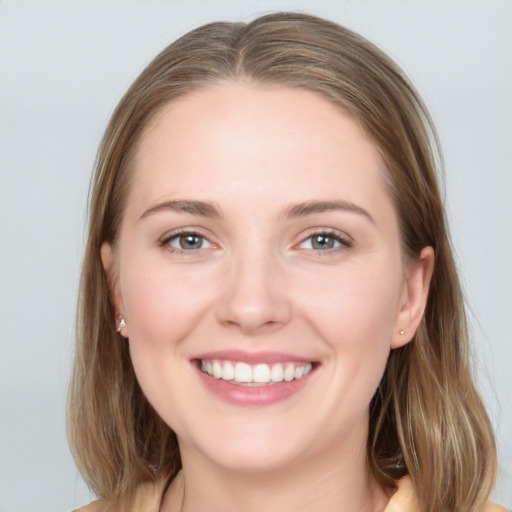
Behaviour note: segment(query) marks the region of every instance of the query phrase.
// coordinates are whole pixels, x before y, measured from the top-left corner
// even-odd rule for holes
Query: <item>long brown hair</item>
[[[424,247],[433,246],[436,258],[430,293],[423,321],[410,344],[391,352],[381,385],[371,403],[368,460],[373,471],[382,486],[393,485],[396,479],[409,474],[425,512],[466,512],[480,510],[493,485],[496,469],[496,454],[491,426],[471,377],[467,328],[462,294],[454,261],[436,175],[441,163],[435,131],[427,111],[412,85],[393,61],[365,39],[329,21],[302,14],[280,13],[261,17],[250,23],[212,23],[190,32],[164,50],[146,68],[123,97],[110,120],[99,151],[90,204],[89,233],[82,273],[78,310],[76,355],[69,397],[69,435],[75,458],[86,481],[101,498],[117,498],[130,492],[142,481],[173,477],[181,466],[175,435],[150,406],[137,383],[126,344],[116,335],[108,282],[99,253],[104,241],[115,245],[130,179],[130,163],[145,126],[169,102],[205,84],[241,80],[298,87],[315,92],[354,116],[379,149],[386,164],[388,185],[399,217],[404,255],[415,259]]]

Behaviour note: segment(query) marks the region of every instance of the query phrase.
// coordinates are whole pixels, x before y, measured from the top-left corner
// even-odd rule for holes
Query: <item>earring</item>
[[[122,317],[120,317],[120,320],[117,326],[116,331],[118,334],[125,326],[126,328],[126,323],[124,318]]]
[[[404,335],[406,331],[403,329],[402,328],[399,332],[400,335]]]

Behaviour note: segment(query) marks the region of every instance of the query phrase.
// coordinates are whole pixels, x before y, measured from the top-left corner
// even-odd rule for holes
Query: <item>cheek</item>
[[[322,280],[317,279],[311,282],[311,286],[302,293],[303,304],[309,304],[306,308],[310,310],[312,319],[316,317],[318,320],[314,322],[319,329],[325,332],[324,338],[329,339],[334,348],[343,343],[348,348],[356,348],[368,345],[373,345],[380,340],[385,340],[389,343],[394,323],[398,310],[398,300],[401,289],[400,273],[388,267],[386,280],[382,278],[382,273],[378,268],[374,270],[368,267],[359,267],[354,265],[340,270],[339,274]]]
[[[131,359],[139,382],[149,400],[158,411],[173,410],[177,397],[172,393],[188,378],[186,366],[176,364],[186,359],[191,347],[186,343],[187,338],[201,321],[211,301],[211,290],[201,285],[204,276],[192,276],[181,269],[173,269],[167,263],[157,264],[152,260],[143,265],[139,259],[137,266],[126,259],[125,273],[121,268],[122,296],[125,308]]]
[[[136,265],[125,258],[125,269],[120,269],[121,290],[128,327],[128,340],[132,363],[140,385],[151,404],[162,416],[166,422],[174,427],[180,423],[174,412],[183,409],[182,398],[178,392],[190,380],[190,367],[179,362],[186,361],[191,347],[186,343],[187,338],[204,316],[211,299],[211,290],[201,286],[202,276],[195,279],[183,271],[173,271],[168,265],[142,264],[140,259]]]
[[[340,387],[352,390],[351,397],[355,400],[354,407],[370,400],[381,379],[389,355],[391,338],[395,323],[401,287],[400,272],[388,267],[388,279],[382,279],[379,267],[373,271],[369,267],[359,268],[354,266],[340,273],[338,277],[326,280],[320,285],[317,279],[315,290],[303,294],[303,309],[309,311],[308,321],[323,341],[328,345],[333,361],[333,382],[339,383]]]
[[[200,284],[200,279],[188,279],[186,274],[169,270],[164,264],[161,269],[154,265],[131,265],[129,261],[126,265],[127,271],[121,275],[122,291],[122,296],[129,329],[129,336],[144,343],[156,344],[160,343],[171,344],[178,342],[190,329],[196,322],[203,310],[208,299],[207,291]]]

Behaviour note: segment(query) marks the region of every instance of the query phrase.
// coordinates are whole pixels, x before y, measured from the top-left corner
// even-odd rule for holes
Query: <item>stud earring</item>
[[[400,335],[404,335],[406,331],[403,329],[402,328],[399,332]]]
[[[125,326],[126,328],[126,323],[124,318],[122,317],[120,317],[120,320],[117,326],[116,331],[118,334]]]

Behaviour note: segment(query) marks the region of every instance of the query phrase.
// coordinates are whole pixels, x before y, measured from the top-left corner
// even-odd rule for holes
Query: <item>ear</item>
[[[411,341],[422,319],[427,302],[430,284],[433,272],[435,257],[433,247],[425,247],[421,252],[419,258],[408,265],[406,269],[406,278],[403,291],[400,299],[399,308],[395,321],[394,329],[391,340],[391,348],[394,349],[403,346]]]
[[[108,280],[110,292],[110,297],[116,312],[116,316],[112,321],[117,329],[120,320],[125,318],[124,306],[120,289],[119,284],[114,251],[110,243],[104,242],[101,247],[101,257],[103,266]],[[119,332],[122,336],[127,337],[127,328],[126,326]]]

